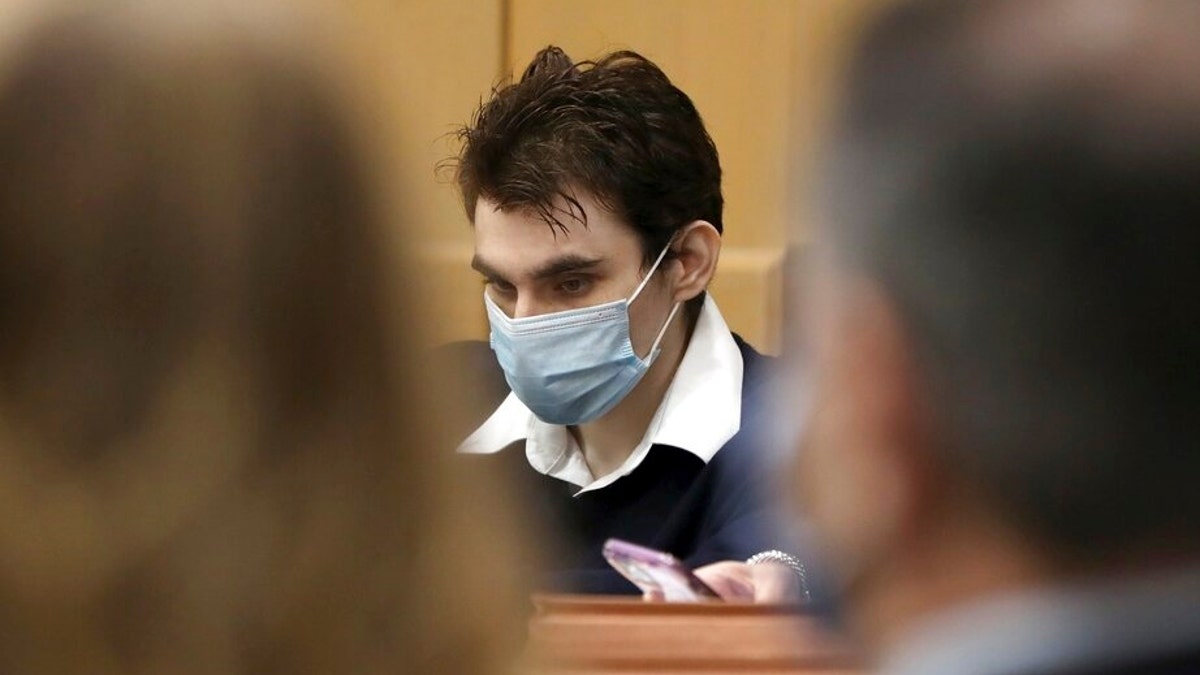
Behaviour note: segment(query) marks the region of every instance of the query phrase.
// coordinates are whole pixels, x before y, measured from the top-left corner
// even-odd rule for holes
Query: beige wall
[[[393,79],[404,110],[397,149],[403,156],[407,198],[413,218],[406,241],[419,251],[435,288],[440,318],[434,332],[437,340],[486,337],[480,284],[468,267],[471,251],[470,229],[448,176],[435,177],[434,166],[457,149],[447,135],[466,121],[497,78],[520,70],[540,47],[556,43],[577,59],[595,57],[615,49],[635,49],[652,59],[696,102],[722,157],[726,203],[724,247],[713,293],[733,329],[764,350],[775,351],[779,344],[783,253],[789,241],[803,241],[804,181],[830,98],[830,83],[863,10],[881,0],[574,0],[395,0],[400,5],[393,32],[400,60]]]

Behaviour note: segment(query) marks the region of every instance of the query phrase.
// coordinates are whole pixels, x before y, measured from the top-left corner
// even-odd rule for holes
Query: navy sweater
[[[493,455],[474,455],[462,457],[483,470],[502,473],[512,480],[534,514],[542,519],[543,535],[558,543],[545,589],[586,593],[638,593],[637,589],[612,569],[602,557],[602,545],[607,538],[616,537],[674,554],[692,568],[727,559],[742,560],[761,550],[782,547],[766,489],[765,452],[760,437],[766,438],[765,404],[766,380],[772,359],[764,357],[735,335],[744,363],[741,430],[706,463],[686,450],[656,443],[636,470],[603,488],[574,497],[577,486],[537,472],[529,464],[521,441]],[[497,405],[508,392],[494,357],[465,344],[454,347],[462,352],[453,357],[474,363]]]

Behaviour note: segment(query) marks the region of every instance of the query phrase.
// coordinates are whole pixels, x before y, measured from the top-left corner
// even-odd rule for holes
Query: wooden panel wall
[[[486,338],[486,321],[482,301],[482,285],[468,264],[471,256],[471,231],[456,191],[445,171],[438,172],[435,167],[458,151],[453,139],[454,130],[466,123],[502,72],[501,60],[504,49],[505,0],[353,0],[395,3],[381,26],[367,27],[371,34],[392,41],[387,50],[394,55],[394,63],[384,80],[390,82],[401,114],[396,121],[396,152],[402,159],[402,200],[406,217],[397,238],[410,258],[417,257],[425,281],[421,289],[437,320],[425,326],[425,334],[433,343]]]
[[[396,0],[401,9],[394,33],[404,63],[394,79],[405,110],[398,151],[404,153],[414,223],[407,225],[435,288],[440,318],[434,330],[437,341],[487,336],[479,282],[467,266],[471,253],[470,230],[452,185],[435,177],[433,166],[456,150],[446,134],[467,121],[498,77],[522,70],[538,48],[556,43],[577,59],[594,57],[615,49],[634,49],[653,59],[696,103],[722,156],[726,202],[724,247],[713,292],[731,326],[762,350],[778,349],[782,309],[782,259],[789,242],[804,241],[805,182],[832,92],[830,85],[863,10],[882,0],[543,0]]]

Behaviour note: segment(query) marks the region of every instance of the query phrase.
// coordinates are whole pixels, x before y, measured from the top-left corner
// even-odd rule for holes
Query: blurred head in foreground
[[[810,324],[818,371],[815,417],[802,462],[802,498],[846,594],[848,617],[874,645],[888,646],[930,614],[1019,589],[1122,580],[1197,568],[1200,546],[1200,189],[1200,4],[1184,2],[1036,2],[922,2],[891,10],[868,31],[851,69],[840,125],[826,169],[827,201],[816,251]]]
[[[392,179],[366,151],[370,141],[324,43],[304,20],[263,3],[110,3],[9,20],[0,50],[0,550],[0,672],[486,672],[503,668],[507,636],[495,631],[517,586],[508,576],[502,537],[470,537],[472,530],[502,528],[501,510],[453,499],[457,484],[440,458],[451,452],[433,432],[437,411],[411,355],[412,327],[397,330],[395,319],[417,309],[397,291],[407,279],[390,255],[391,204],[379,186]]]

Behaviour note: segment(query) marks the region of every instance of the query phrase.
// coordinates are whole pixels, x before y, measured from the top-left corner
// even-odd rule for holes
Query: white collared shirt
[[[498,452],[514,442],[524,440],[529,464],[539,472],[568,482],[581,488],[575,495],[605,487],[638,468],[654,444],[670,445],[688,451],[707,463],[740,429],[743,364],[740,351],[712,296],[708,294],[677,371],[643,437],[620,468],[606,475],[595,478],[588,467],[582,451],[567,427],[542,422],[512,392],[489,418],[459,446],[458,452],[468,454],[489,454]]]

